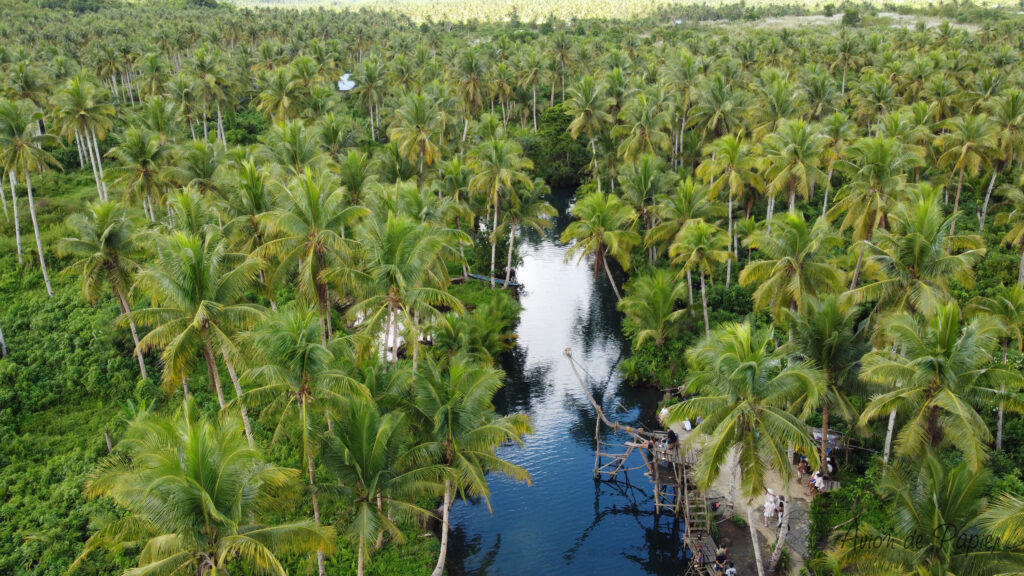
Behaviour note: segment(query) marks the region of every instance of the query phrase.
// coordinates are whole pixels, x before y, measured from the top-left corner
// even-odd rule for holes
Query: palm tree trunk
[[[598,193],[602,192],[601,191],[601,183],[599,175],[597,171],[596,139],[591,136],[590,141],[592,152],[592,171],[594,179],[596,180]]]
[[[495,286],[495,281],[494,277],[495,269],[497,235],[499,223],[499,212],[498,203],[496,200],[493,221],[493,229],[491,235],[491,251],[490,274],[490,286],[493,290]]]
[[[222,116],[221,105],[219,101],[217,103],[217,123],[218,135],[221,141],[221,143],[226,145],[226,141],[223,128]]]
[[[395,309],[394,305],[389,305],[392,310],[393,319],[392,346],[392,364],[397,363],[399,346],[399,315],[397,309]]]
[[[13,170],[8,173],[11,190],[12,201],[17,255],[19,264],[23,263],[23,257],[21,241],[16,192],[16,181]],[[1024,259],[1022,259],[1021,283],[1024,285]]]
[[[182,386],[184,398],[186,399],[190,398],[190,392],[187,381],[187,378],[183,376],[181,380],[182,380]]]
[[[888,464],[890,458],[892,442],[896,419],[896,411],[894,408],[890,413],[889,417],[886,437],[883,454],[883,463]]]
[[[357,558],[357,576],[363,576],[364,574],[365,536],[361,532],[360,537]],[[318,554],[322,554],[319,551]]]
[[[609,267],[607,260],[608,252],[606,248],[601,258],[604,262],[604,266],[603,266],[614,293],[616,297],[617,301],[621,301],[621,295],[615,282]]]
[[[828,205],[829,194],[831,187],[831,180],[833,172],[834,167],[834,163],[830,161],[830,163],[826,178],[826,187],[824,193],[822,213],[822,218],[825,218],[826,216]]]
[[[449,529],[450,509],[452,498],[452,489],[450,481],[446,479],[444,484],[445,488],[444,493],[444,498],[442,506],[442,520],[440,549],[438,561],[431,575],[432,576],[441,576],[443,572],[445,563],[448,544]]]
[[[92,129],[92,140],[96,158],[99,174],[100,184],[102,188],[103,201],[109,199],[109,193],[105,181],[105,176],[102,161],[102,156],[98,144],[98,139],[95,128],[94,126]]]
[[[79,159],[80,163],[80,169],[84,169],[85,162],[83,152],[83,148],[79,132],[75,129],[75,141]]]
[[[86,150],[89,161],[94,177],[95,184],[97,189],[98,195],[101,201],[103,200],[103,191],[99,176],[98,170],[93,155],[93,151],[90,138],[87,131],[84,135],[84,137],[86,144]],[[76,129],[76,138],[79,132]]]
[[[536,84],[533,84],[531,88],[532,88],[532,113],[533,119],[534,133],[537,133],[538,129],[537,118],[537,105],[536,88]]]
[[[54,293],[50,282],[44,256],[40,233],[34,208],[34,203],[30,176],[30,172],[26,169],[25,173],[29,208],[34,230],[41,271],[43,276],[45,285],[49,296],[53,297]]]
[[[688,297],[688,308],[692,317],[693,314],[694,316],[693,303],[694,298],[693,293],[692,277],[690,269],[685,272],[687,277]]]
[[[702,302],[704,320],[706,336],[710,336],[710,330],[709,317],[706,294],[706,288],[704,274],[700,272],[700,278]]]
[[[1003,425],[1004,419],[1004,402],[1000,400],[997,413],[997,430],[995,442],[995,448],[998,452],[1002,450]],[[1002,347],[1003,349],[1002,363],[1005,365],[1007,362],[1007,353],[1008,341],[1004,339]],[[1005,382],[1001,386],[1000,391],[1001,395],[1005,393]],[[2,334],[0,334],[0,344],[2,344]]]
[[[778,536],[777,542],[768,566],[768,572],[774,572],[781,557],[789,531],[789,521],[793,505],[791,495],[790,487],[791,483],[786,481],[785,500],[784,509]]]
[[[204,142],[209,142],[208,135],[208,115],[206,110],[204,106],[203,115],[203,130]]]
[[[249,417],[246,408],[242,399],[243,393],[237,374],[229,357],[226,350],[222,349],[222,357],[225,363],[236,394],[238,401],[244,429],[250,449],[255,447],[253,435]]]
[[[203,350],[204,358],[206,362],[210,379],[214,386],[218,399],[220,409],[223,410],[226,405],[216,361],[211,348],[208,333],[204,330],[204,341]]]
[[[8,353],[2,329],[0,326],[0,358],[6,357]]]
[[[827,399],[823,402],[822,409],[822,437],[820,459],[821,465],[821,469],[827,471],[827,467],[825,465],[828,453],[828,441],[829,427],[830,411]]]
[[[949,236],[954,236],[957,220],[957,214],[959,206],[959,201],[961,196],[962,184],[963,183],[965,170],[961,169],[954,201],[954,217],[951,224]]]
[[[108,428],[104,428],[104,436],[106,447],[107,447],[108,455],[113,452],[113,443],[111,435]]]
[[[307,458],[309,480],[311,489],[311,498],[313,507],[315,524],[319,527],[321,522],[318,497],[316,488],[314,459],[310,454]],[[317,560],[319,576],[326,576],[326,568],[323,550],[318,549],[317,554]],[[361,540],[360,545],[360,563],[359,570],[362,575],[362,557],[363,543]]]
[[[512,222],[510,226],[509,245],[507,253],[507,261],[505,278],[503,288],[507,288],[509,284],[512,270],[512,264],[513,250],[515,243],[516,222]]]
[[[733,237],[733,197],[732,197],[731,188],[728,194],[728,232],[730,253],[733,251],[732,245]],[[727,270],[725,287],[728,289],[731,283],[731,266],[732,258],[726,261]],[[736,257],[735,252],[732,257]]]
[[[987,190],[980,217],[979,227],[979,231],[984,229],[987,212],[991,196],[999,170],[997,165],[993,170]]]
[[[136,327],[133,321],[129,320],[130,331],[132,335],[135,347],[134,349],[140,368],[140,374],[143,380],[148,379],[147,371],[145,366],[144,357],[139,347],[139,340]],[[123,314],[128,314],[130,311],[130,307],[126,298],[120,287],[118,287],[114,290],[117,297]]]
[[[755,563],[759,576],[764,576],[764,564],[761,555],[761,550],[756,526],[754,522],[753,511],[753,507],[748,500],[747,509],[747,518],[748,524],[751,534],[751,538],[755,559]]]
[[[859,253],[857,263],[853,272],[849,289],[852,290],[856,288],[858,284],[859,280],[859,275],[861,270],[865,248],[862,247]]]

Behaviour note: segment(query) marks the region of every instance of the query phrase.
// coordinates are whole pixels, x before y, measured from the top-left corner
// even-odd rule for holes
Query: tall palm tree
[[[669,136],[664,132],[670,128],[668,112],[653,97],[649,97],[646,93],[640,92],[630,99],[623,108],[620,115],[620,123],[612,128],[611,137],[621,140],[617,150],[618,155],[627,162],[633,162],[643,155],[653,155],[667,150],[669,145]]]
[[[847,292],[854,302],[875,302],[873,316],[876,323],[888,314],[901,311],[930,315],[939,305],[951,300],[949,281],[955,280],[966,286],[973,286],[974,266],[986,254],[981,236],[970,234],[955,235],[951,233],[953,216],[945,217],[938,198],[939,190],[923,183],[916,188],[910,200],[897,206],[890,214],[891,230],[883,231],[874,242],[864,242],[862,249],[876,269],[877,281]]]
[[[426,440],[422,450],[436,455],[436,462],[445,466],[440,555],[431,576],[440,576],[444,569],[448,545],[449,513],[456,492],[463,497],[482,497],[490,507],[487,472],[496,472],[515,480],[530,482],[529,472],[500,458],[494,453],[497,447],[508,442],[521,442],[523,436],[532,432],[532,427],[524,414],[514,414],[501,417],[496,414],[492,403],[494,395],[503,386],[500,372],[467,359],[457,357],[441,363],[424,363],[413,383],[413,423]]]
[[[664,162],[656,156],[643,155],[634,163],[628,164],[623,172],[619,176],[621,197],[634,207],[643,222],[645,236],[649,235],[656,222],[655,202],[657,198],[672,189],[675,183],[675,177],[673,173],[664,171]],[[653,265],[657,249],[653,246],[648,246],[648,254],[649,262]]]
[[[644,239],[645,245],[656,247],[660,255],[666,253],[684,226],[691,220],[700,219],[710,222],[717,222],[724,214],[724,207],[716,201],[716,194],[711,187],[689,178],[679,180],[673,192],[656,196],[654,209],[659,223],[651,229]]]
[[[636,217],[635,211],[616,196],[597,192],[593,192],[578,200],[572,208],[574,220],[562,233],[560,242],[567,243],[573,241],[566,253],[566,260],[578,255],[577,262],[590,255],[594,255],[595,261],[594,275],[596,279],[603,267],[618,301],[622,298],[607,263],[608,256],[615,257],[624,268],[628,268],[632,248],[640,243],[640,236],[631,229]]]
[[[764,258],[747,264],[740,273],[739,282],[742,286],[756,285],[753,297],[756,309],[771,308],[777,319],[781,321],[784,317],[782,310],[792,308],[802,312],[806,297],[838,291],[842,288],[843,273],[828,261],[827,253],[842,242],[825,220],[819,219],[812,225],[806,222],[802,214],[791,213],[776,217],[776,229],[772,235],[763,230],[748,238],[745,244],[759,251]]]
[[[506,221],[509,231],[508,249],[505,279],[503,287],[507,287],[510,281],[513,267],[513,251],[516,244],[516,235],[520,228],[525,227],[540,233],[553,226],[552,220],[558,213],[556,209],[543,199],[544,195],[548,194],[550,190],[539,177],[534,182],[532,188],[523,188],[516,190],[506,205]]]
[[[806,200],[810,198],[817,183],[824,180],[824,173],[820,170],[819,165],[827,140],[815,127],[801,120],[791,120],[783,123],[777,131],[768,135],[762,144],[763,152],[767,166],[765,173],[765,184],[769,199],[768,213],[769,229],[774,209],[774,199],[780,192],[788,193],[789,213],[795,213],[797,194]]]
[[[321,428],[340,416],[348,401],[368,394],[365,387],[334,367],[335,353],[320,341],[321,331],[313,310],[298,305],[273,314],[255,330],[242,338],[242,343],[252,360],[253,367],[244,374],[242,380],[251,386],[237,401],[250,403],[260,408],[260,419],[273,423],[275,429],[270,444],[275,444],[283,437],[291,437],[298,446],[301,461],[307,468],[315,525],[320,526],[321,516],[315,460],[321,449]],[[326,574],[324,554],[327,547],[317,549],[319,573]]]
[[[634,346],[639,347],[649,340],[653,340],[656,347],[662,347],[666,339],[678,333],[678,322],[685,312],[684,308],[677,308],[677,303],[686,297],[686,288],[671,270],[656,267],[650,273],[632,278],[624,287],[626,295],[618,304],[618,308],[624,312],[629,323],[629,329],[635,332]]]
[[[799,310],[786,309],[793,329],[793,343],[799,356],[808,361],[823,373],[824,387],[820,399],[822,418],[822,440],[819,457],[820,463],[827,460],[831,417],[836,415],[849,425],[855,423],[858,417],[857,410],[851,400],[856,382],[856,366],[869,347],[864,332],[858,328],[860,321],[860,310],[838,295],[828,294],[817,297],[807,296]]]
[[[254,282],[260,266],[259,261],[246,255],[230,252],[226,242],[212,229],[203,237],[177,232],[159,239],[156,246],[157,258],[138,274],[133,291],[142,291],[148,298],[151,306],[127,312],[120,317],[119,322],[133,323],[153,329],[140,340],[138,347],[143,353],[160,347],[165,389],[172,389],[190,374],[201,354],[206,366],[209,381],[213,386],[222,410],[226,405],[216,359],[217,351],[227,351],[226,357],[238,357],[236,345],[230,335],[257,323],[262,317],[261,307],[243,301],[245,293]],[[253,442],[252,431],[244,404],[239,405],[247,437]],[[242,389],[236,384],[235,395],[242,396]]]
[[[933,314],[920,320],[905,312],[892,315],[882,326],[895,345],[906,350],[902,355],[886,350],[874,350],[863,358],[860,376],[867,381],[891,387],[890,391],[873,396],[861,414],[860,426],[895,409],[909,413],[910,417],[900,430],[896,443],[896,451],[903,456],[918,456],[928,449],[951,445],[963,453],[964,459],[972,471],[979,472],[987,458],[986,445],[993,437],[976,409],[995,405],[1005,400],[1017,412],[1024,406],[1011,395],[998,391],[1004,387],[1012,391],[1020,389],[1024,381],[1018,372],[999,365],[992,365],[992,351],[1004,329],[998,321],[989,317],[978,317],[962,327],[958,305],[953,302],[938,307]]]
[[[444,258],[454,256],[456,244],[468,241],[462,233],[449,234],[428,223],[422,223],[407,216],[389,213],[368,218],[362,222],[357,231],[363,251],[360,259],[364,265],[357,275],[358,294],[363,298],[349,310],[351,317],[373,334],[379,334],[383,327],[385,348],[391,338],[392,363],[397,362],[400,327],[403,323],[411,336],[414,364],[417,357],[421,323],[427,323],[443,318],[443,309],[462,310],[461,302],[447,291],[449,280]]]
[[[62,254],[72,256],[76,260],[65,269],[65,273],[79,273],[82,278],[82,297],[93,305],[102,294],[104,285],[109,285],[123,315],[131,311],[127,296],[139,265],[136,259],[141,251],[134,238],[132,224],[118,205],[110,202],[89,203],[85,213],[70,216],[67,223],[74,235],[62,239],[58,249]],[[148,377],[136,327],[133,321],[129,323],[142,379]]]
[[[811,437],[809,427],[786,407],[802,398],[812,400],[805,405],[810,408],[823,393],[819,372],[802,362],[784,362],[785,349],[774,349],[772,329],[755,330],[750,324],[729,323],[719,327],[686,353],[690,368],[685,390],[693,396],[669,408],[671,422],[702,417],[691,438],[706,437],[695,469],[695,480],[699,488],[708,489],[719,476],[734,452],[739,460],[735,462],[731,493],[735,491],[738,473],[740,489],[748,502],[748,517],[759,573],[763,570],[750,501],[763,492],[769,469],[780,475],[789,497],[793,468],[787,456],[789,446],[809,445]],[[773,571],[788,533],[788,512],[786,512],[773,556],[767,568]],[[817,454],[811,450],[807,455],[813,466],[817,464]]]
[[[943,463],[935,454],[928,453],[921,463],[911,463],[888,470],[876,490],[887,501],[893,526],[891,532],[865,521],[841,535],[836,541],[836,549],[829,554],[827,565],[842,568],[842,572],[859,575],[890,574],[898,576],[919,575],[924,569],[933,574],[954,574],[969,576],[1017,573],[1024,558],[1018,549],[1011,547],[992,550],[980,550],[963,542],[978,538],[983,528],[993,535],[1013,535],[1012,521],[1004,523],[1008,516],[1000,513],[1012,510],[1013,498],[1003,496],[994,506],[985,506],[992,474],[988,470],[974,471],[964,462],[952,465]],[[877,540],[886,543],[882,546],[864,546],[864,542]]]
[[[42,115],[33,103],[23,100],[16,102],[5,100],[0,102],[0,165],[4,166],[11,176],[12,198],[15,185],[14,175],[20,175],[26,184],[30,214],[33,225],[40,267],[49,297],[53,297],[53,291],[46,266],[41,237],[35,210],[31,177],[33,171],[40,172],[59,165],[54,157],[45,150],[45,146],[52,143],[54,139],[51,135],[39,133],[38,128]]]
[[[1019,285],[1015,284],[1008,287],[1000,286],[992,297],[976,296],[970,301],[965,311],[968,317],[986,315],[996,319],[1001,323],[1005,333],[999,338],[1002,351],[1002,364],[1006,365],[1008,361],[1008,347],[1012,341],[1016,341],[1018,352],[1024,352],[1024,289]],[[1002,450],[1003,424],[1005,407],[1004,403],[1000,401],[997,414],[997,429],[994,448],[998,451]],[[1005,392],[1005,388],[1001,388],[1000,392]]]
[[[586,135],[592,154],[592,174],[597,183],[598,191],[601,191],[601,182],[597,167],[597,153],[596,142],[598,137],[613,120],[610,110],[613,100],[607,93],[605,84],[590,76],[584,76],[579,82],[568,90],[569,99],[565,103],[566,114],[573,117],[568,128],[570,134],[575,141],[581,133]]]
[[[326,344],[333,334],[331,297],[326,275],[330,269],[337,275],[339,269],[348,267],[354,241],[345,237],[345,230],[350,229],[367,212],[365,208],[346,205],[343,188],[339,187],[334,178],[323,172],[314,173],[307,168],[304,173],[292,179],[284,189],[280,208],[263,214],[259,220],[270,239],[257,251],[257,255],[277,258],[279,263],[276,276],[282,278],[298,269],[298,288],[305,297],[317,303],[320,316],[322,343]]]
[[[840,160],[839,169],[847,173],[850,179],[848,184],[838,191],[836,201],[826,216],[832,221],[842,214],[846,214],[840,225],[840,231],[852,229],[853,239],[870,242],[876,228],[888,229],[888,213],[902,197],[902,192],[906,185],[906,171],[924,162],[919,157],[907,151],[900,142],[889,138],[876,137],[859,139],[846,150],[847,160]],[[864,253],[861,249],[849,288],[854,289],[858,284]]]
[[[945,123],[946,131],[935,139],[935,146],[944,151],[937,160],[940,167],[948,167],[959,173],[953,210],[954,216],[958,215],[960,196],[965,175],[977,176],[983,166],[989,166],[998,154],[999,136],[999,127],[984,114],[954,117]],[[955,233],[955,219],[950,233]]]
[[[730,240],[730,250],[735,256],[738,248],[733,223],[733,201],[742,201],[745,189],[749,186],[756,190],[764,190],[764,184],[760,171],[761,162],[744,140],[741,135],[730,134],[718,139],[704,148],[706,158],[697,166],[696,175],[709,184],[713,194],[718,195],[725,188],[727,196],[727,230]],[[727,262],[726,287],[731,283],[731,260]],[[749,214],[754,197],[752,193],[747,199],[747,210]]]
[[[431,512],[416,504],[426,494],[437,493],[436,480],[444,474],[441,465],[424,465],[420,463],[426,456],[419,446],[411,446],[403,433],[405,415],[398,411],[382,414],[372,402],[355,400],[348,403],[348,409],[324,442],[323,459],[327,472],[338,484],[322,488],[335,491],[345,499],[354,518],[349,524],[347,535],[357,546],[357,576],[363,576],[365,562],[371,551],[371,544],[388,533],[400,543],[405,540],[401,530],[395,522],[399,517],[422,519],[430,516]]]
[[[262,144],[258,149],[258,155],[273,167],[277,168],[289,176],[298,176],[308,169],[314,172],[323,167],[328,158],[321,148],[316,130],[306,126],[300,119],[274,124],[262,139]]]
[[[283,576],[287,573],[278,556],[284,554],[306,554],[318,549],[333,550],[335,538],[333,528],[317,526],[308,519],[278,524],[272,523],[288,506],[285,496],[298,477],[298,470],[279,467],[265,461],[257,450],[247,447],[236,420],[228,418],[215,422],[200,416],[200,410],[187,400],[179,413],[168,420],[148,415],[131,423],[115,451],[87,478],[86,493],[91,496],[108,496],[129,514],[104,525],[88,539],[84,551],[71,567],[78,568],[90,552],[98,548],[119,549],[144,541],[138,567],[123,574],[197,574],[201,576],[251,570]]]
[[[83,143],[89,163],[92,167],[100,200],[107,200],[107,189],[103,173],[102,156],[97,142],[112,128],[116,112],[114,106],[102,100],[100,90],[82,74],[68,80],[66,84],[54,97],[52,113],[61,134],[68,142],[75,140]]]
[[[291,71],[288,67],[281,67],[272,72],[267,73],[261,82],[263,89],[258,96],[257,109],[265,112],[273,122],[284,122],[294,118],[297,114],[298,102],[296,96],[298,83],[293,77]]]
[[[163,137],[145,130],[129,128],[122,134],[119,145],[109,151],[107,155],[119,162],[120,166],[110,170],[116,177],[114,185],[123,189],[123,203],[130,205],[141,204],[151,222],[156,220],[156,206],[164,203],[165,192],[174,184],[171,170],[172,150]]]
[[[416,164],[421,178],[426,166],[432,166],[438,158],[441,151],[439,139],[442,132],[436,102],[421,92],[404,96],[396,108],[388,133],[389,139],[397,144],[399,152],[411,163]]]
[[[1024,93],[1019,90],[1008,90],[1005,94],[989,103],[992,114],[991,119],[998,127],[998,151],[984,201],[980,217],[980,229],[984,229],[989,203],[994,186],[1000,170],[1013,167],[1024,152]]]
[[[672,259],[673,264],[682,266],[681,272],[697,271],[700,280],[703,314],[706,334],[710,335],[710,323],[708,310],[705,278],[713,276],[714,270],[717,265],[733,258],[733,254],[728,249],[729,239],[719,227],[698,218],[687,223],[680,231],[669,250],[669,255]]]
[[[489,205],[489,210],[493,211],[493,223],[491,233],[491,261],[490,266],[491,288],[495,285],[494,275],[496,258],[497,236],[500,225],[500,216],[502,200],[518,185],[530,189],[534,184],[526,172],[534,167],[532,161],[525,157],[521,147],[515,141],[503,139],[489,139],[474,149],[469,156],[469,166],[473,174],[470,184],[471,189],[486,198]]]

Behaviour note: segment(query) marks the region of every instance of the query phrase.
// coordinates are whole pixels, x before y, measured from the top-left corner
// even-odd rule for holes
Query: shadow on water
[[[603,273],[595,280],[592,263],[565,262],[566,247],[558,238],[571,220],[572,191],[555,191],[549,200],[558,211],[553,228],[543,234],[525,233],[522,249],[524,262],[517,272],[524,309],[517,328],[519,336],[516,348],[500,359],[507,376],[507,385],[494,399],[499,413],[522,412],[529,415],[536,431],[522,445],[501,448],[500,456],[526,468],[532,475],[533,485],[518,484],[496,475],[490,476],[492,514],[484,502],[457,502],[452,511],[452,533],[447,572],[454,576],[541,575],[554,574],[679,575],[683,567],[682,531],[673,517],[654,517],[650,481],[637,469],[614,482],[593,480],[595,412],[583,394],[562,351],[568,346],[589,376],[589,385],[609,418],[624,424],[648,427],[655,425],[657,392],[633,389],[623,383],[616,367],[629,353],[629,343],[621,335],[621,319],[613,293]],[[601,440],[620,444],[627,439],[604,428]],[[642,465],[638,452],[627,462],[627,468]],[[625,450],[612,445],[605,446],[610,451]]]

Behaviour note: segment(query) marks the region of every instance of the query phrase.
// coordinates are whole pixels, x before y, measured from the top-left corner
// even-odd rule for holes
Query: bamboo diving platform
[[[710,533],[713,517],[706,495],[698,490],[693,479],[693,472],[699,455],[696,449],[684,451],[678,446],[667,447],[668,431],[651,431],[618,423],[609,419],[590,391],[569,348],[563,351],[586,397],[596,412],[594,478],[614,480],[621,473],[643,469],[652,482],[655,514],[669,513],[684,519],[685,531],[684,542],[694,562],[691,573],[711,575],[716,548]],[[621,444],[601,440],[602,424],[615,432],[624,432],[630,438]],[[629,468],[628,461],[634,451],[638,451],[645,463]]]

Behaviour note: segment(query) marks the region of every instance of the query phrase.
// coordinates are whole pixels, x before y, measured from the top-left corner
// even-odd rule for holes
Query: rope
[[[576,377],[588,400],[594,408],[601,421],[607,426],[617,432],[622,428],[625,432],[633,434],[640,437],[648,438],[655,438],[656,435],[641,428],[635,428],[612,421],[607,418],[603,410],[591,393],[584,380],[577,369],[577,367],[593,379],[586,370],[575,361],[570,348],[565,348],[564,353],[568,359]]]

